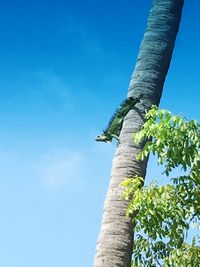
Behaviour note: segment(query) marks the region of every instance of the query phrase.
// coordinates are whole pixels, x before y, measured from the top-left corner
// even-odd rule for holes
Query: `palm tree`
[[[117,148],[113,160],[110,183],[104,206],[103,218],[98,241],[94,263],[94,267],[131,267],[131,260],[133,240],[133,226],[130,219],[125,218],[125,212],[128,202],[121,199],[121,189],[118,185],[126,178],[135,176],[136,174],[145,177],[147,160],[143,162],[136,161],[135,157],[141,151],[142,147],[134,144],[132,140],[132,133],[138,131],[143,124],[144,120],[145,109],[149,109],[154,104],[159,105],[163,87],[170,63],[177,33],[179,28],[183,4],[184,0],[153,0],[153,3],[148,20],[147,27],[140,48],[134,72],[133,73],[128,90],[128,96],[134,96],[139,95],[142,91],[143,97],[143,104],[139,104],[129,112],[124,121],[122,130],[120,136],[120,144]]]

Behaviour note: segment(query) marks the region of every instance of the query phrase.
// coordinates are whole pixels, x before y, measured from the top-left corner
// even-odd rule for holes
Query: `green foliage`
[[[157,156],[159,164],[164,166],[164,175],[169,176],[175,168],[180,167],[185,174],[177,177],[170,177],[170,183],[159,186],[157,182],[151,182],[149,186],[143,186],[144,178],[136,176],[132,179],[126,179],[122,184],[125,190],[123,194],[124,198],[130,201],[127,211],[127,216],[134,214],[135,238],[133,253],[133,267],[140,266],[186,266],[200,266],[199,259],[200,253],[199,240],[196,236],[191,244],[185,243],[188,230],[193,226],[199,227],[200,211],[200,126],[197,121],[193,120],[189,121],[185,118],[173,115],[169,111],[157,109],[154,105],[145,117],[147,119],[140,132],[134,134],[134,138],[136,143],[147,141],[141,153],[137,157],[138,160],[142,160],[151,153]]]

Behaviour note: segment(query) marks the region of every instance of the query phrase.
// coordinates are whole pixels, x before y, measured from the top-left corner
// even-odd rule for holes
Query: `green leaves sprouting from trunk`
[[[137,177],[125,180],[122,185],[125,189],[123,194],[126,199],[131,201],[127,210],[127,216],[134,214],[135,236],[132,267],[141,266],[199,266],[200,249],[198,237],[193,238],[192,244],[187,244],[186,241],[188,230],[192,227],[199,228],[200,212],[200,126],[198,122],[194,120],[190,121],[183,117],[172,115],[169,111],[157,109],[154,105],[146,116],[146,121],[139,133],[134,133],[134,138],[137,143],[147,140],[143,150],[136,159],[142,160],[151,153],[157,156],[159,164],[164,166],[164,173],[167,177],[171,176],[168,184],[160,185],[156,182],[152,182],[147,186],[143,186],[144,181],[142,177]],[[179,177],[172,177],[172,171],[177,168],[181,168]]]

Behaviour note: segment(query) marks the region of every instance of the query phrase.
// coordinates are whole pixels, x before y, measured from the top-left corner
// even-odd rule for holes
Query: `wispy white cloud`
[[[62,149],[63,150],[59,150],[51,152],[42,156],[40,165],[39,166],[38,171],[38,175],[40,178],[41,183],[48,189],[52,189],[60,187],[67,186],[72,183],[75,183],[80,176],[84,171],[85,170],[84,163],[85,161],[84,156],[82,153],[78,152],[69,151]]]
[[[52,192],[55,190],[70,190],[70,192],[78,192],[87,191],[90,187],[98,185],[102,183],[102,178],[109,176],[109,168],[110,168],[113,151],[113,146],[102,146],[96,143],[94,146],[82,149],[78,151],[73,149],[53,147],[45,151],[40,150],[31,154],[30,150],[27,146],[27,150],[20,150],[19,148],[14,150],[0,150],[0,177],[3,177],[0,183],[13,183],[21,185],[26,184],[34,185],[35,188],[43,188],[44,190],[48,190]],[[105,182],[108,179],[103,179]]]
[[[66,113],[74,109],[73,92],[73,86],[67,81],[63,77],[56,74],[52,71],[48,71],[44,69],[43,70],[31,71],[21,71],[16,79],[9,81],[7,85],[8,89],[8,93],[4,96],[6,101],[2,101],[1,108],[4,107],[4,113],[8,108],[8,115],[14,112],[15,119],[17,115],[20,119],[24,118],[24,115],[29,114],[29,116],[34,118],[39,115],[42,117],[43,113],[47,115],[51,113],[55,113],[53,115],[57,116],[61,114]],[[13,118],[13,114],[12,115],[11,119]]]
[[[37,181],[46,188],[51,189],[62,187],[66,187],[73,184],[77,182],[85,171],[87,167],[84,157],[83,153],[79,152],[62,149],[55,149],[44,154],[43,155],[41,151],[37,156],[32,157],[28,151],[23,151],[23,153],[18,150],[0,150],[0,177],[4,177],[4,179],[21,182],[28,179],[30,182]]]
[[[70,92],[71,90],[71,86],[65,81],[64,81],[62,77],[55,74],[55,73],[51,71],[41,70],[37,70],[39,71],[31,72],[22,72],[20,76],[19,84],[22,88],[22,89],[21,93],[26,97],[29,102],[33,104],[40,102],[38,101],[43,101],[49,103],[49,104],[54,103],[56,101],[62,104],[67,102],[68,104],[71,100],[71,96]],[[18,89],[18,93],[20,92]]]
[[[94,146],[78,150],[73,150],[65,148],[56,148],[51,150],[47,153],[43,154],[38,160],[37,175],[39,178],[41,185],[48,190],[64,189],[68,189],[76,191],[88,190],[86,188],[91,186],[95,184],[99,184],[104,175],[109,177],[112,157],[114,149],[114,146],[102,146],[96,143]]]

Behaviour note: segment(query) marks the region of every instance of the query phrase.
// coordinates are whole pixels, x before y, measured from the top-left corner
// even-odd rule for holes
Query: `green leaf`
[[[148,186],[143,186],[145,180],[141,177],[135,176],[135,178],[127,179],[120,184],[124,187],[123,197],[130,202],[127,211],[127,215],[133,217],[134,214],[135,231],[136,235],[133,253],[133,262],[132,266],[158,266],[158,262],[162,266],[166,267],[168,266],[181,267],[199,266],[200,251],[199,240],[196,236],[191,244],[187,244],[185,241],[187,231],[193,226],[199,227],[200,223],[200,130],[200,126],[198,122],[193,120],[189,121],[186,118],[175,115],[166,110],[161,110],[154,105],[146,115],[146,120],[140,131],[134,134],[134,142],[139,143],[148,140],[140,154],[135,157],[139,160],[143,160],[151,153],[157,156],[158,164],[164,167],[163,177],[168,179],[168,183],[164,185],[160,186],[155,182],[151,182]],[[183,175],[170,178],[171,173],[178,167],[183,170]]]

